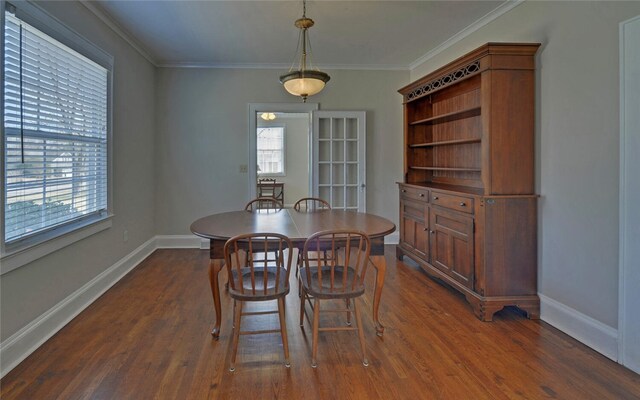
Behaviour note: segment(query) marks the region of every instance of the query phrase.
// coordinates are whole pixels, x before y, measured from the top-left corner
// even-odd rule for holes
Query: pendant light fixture
[[[293,95],[302,97],[304,103],[307,97],[319,93],[330,79],[329,75],[316,69],[312,69],[311,60],[311,47],[308,33],[308,29],[314,25],[314,21],[306,16],[306,0],[303,0],[303,16],[295,21],[295,26],[300,29],[298,44],[294,58],[294,61],[288,73],[280,76],[280,81],[284,86],[285,90]],[[298,55],[298,51],[301,47],[301,54],[298,69],[294,71],[294,66]],[[309,49],[309,56],[306,54]]]

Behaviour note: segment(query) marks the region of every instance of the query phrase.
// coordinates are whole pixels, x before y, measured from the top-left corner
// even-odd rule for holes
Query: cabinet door
[[[474,263],[473,260],[473,219],[469,216],[456,213],[442,211],[433,207],[430,212],[430,224],[431,264],[449,275],[467,287],[473,288]]]
[[[400,220],[401,227],[400,234],[400,241],[402,246],[411,250],[426,261],[428,261],[429,242],[428,231],[428,208],[425,203],[400,199],[400,206],[401,211]]]

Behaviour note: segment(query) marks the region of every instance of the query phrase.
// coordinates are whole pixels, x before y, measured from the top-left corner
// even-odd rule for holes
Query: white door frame
[[[248,117],[249,121],[248,139],[249,145],[249,161],[247,170],[248,174],[248,201],[256,197],[257,187],[256,189],[257,175],[257,138],[256,133],[257,125],[256,116],[258,112],[278,112],[301,113],[308,113],[309,117],[309,146],[311,145],[312,119],[311,120],[312,111],[319,109],[318,103],[249,103]],[[311,173],[308,178],[311,179]]]
[[[640,50],[635,50],[640,40],[640,16],[620,23],[620,155],[619,268],[618,362],[640,374],[640,319],[637,315],[637,309],[640,304],[640,259],[640,211],[637,206],[640,202],[640,180],[637,175],[640,170],[640,117],[637,111],[637,107],[640,101],[640,82],[632,80],[632,76],[640,74]],[[634,48],[629,43],[636,43]]]

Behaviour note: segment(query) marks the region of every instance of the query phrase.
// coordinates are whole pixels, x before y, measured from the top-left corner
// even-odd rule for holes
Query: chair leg
[[[234,300],[235,310],[234,321],[234,325],[232,345],[232,353],[229,370],[232,372],[235,371],[235,364],[240,332],[241,315],[242,313],[243,304],[240,300],[237,305],[235,303],[238,301]]]
[[[316,298],[314,302],[313,311],[314,311],[313,322],[312,346],[312,368],[317,368],[317,361],[316,359],[318,343],[319,322],[320,300]]]
[[[285,367],[289,368],[290,366],[289,355],[288,340],[286,328],[285,316],[284,312],[285,306],[284,297],[278,298],[278,311],[280,322],[280,327],[283,344],[283,346],[285,357]]]
[[[349,311],[347,311],[347,325],[350,326],[352,325],[351,320],[351,312]],[[346,300],[345,298],[347,310],[350,310],[350,300],[352,299],[347,298]]]
[[[305,301],[306,303],[306,293],[302,287],[301,288],[300,308],[300,318],[299,325],[302,329],[304,325]]]
[[[353,299],[353,306],[356,318],[357,327],[359,338],[363,359],[363,364],[366,368],[369,364],[366,354],[366,348],[363,329],[361,320],[361,316],[359,308],[357,306],[357,299]]]

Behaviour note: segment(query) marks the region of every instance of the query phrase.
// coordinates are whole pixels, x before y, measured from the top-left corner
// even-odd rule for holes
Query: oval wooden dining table
[[[386,262],[384,258],[384,236],[395,232],[395,224],[384,218],[372,214],[340,210],[323,210],[311,212],[299,212],[292,209],[263,210],[259,212],[237,211],[215,214],[197,220],[189,227],[194,234],[210,240],[210,258],[209,277],[216,315],[216,319],[212,334],[215,338],[219,338],[222,315],[218,274],[223,268],[224,255],[223,248],[225,243],[229,238],[241,234],[266,232],[282,234],[290,238],[294,246],[301,250],[307,238],[316,232],[337,229],[355,229],[363,231],[368,234],[371,240],[371,258],[370,263],[374,266],[376,273],[373,307],[373,318],[377,335],[382,336],[385,327],[379,321],[378,312],[386,271]]]

